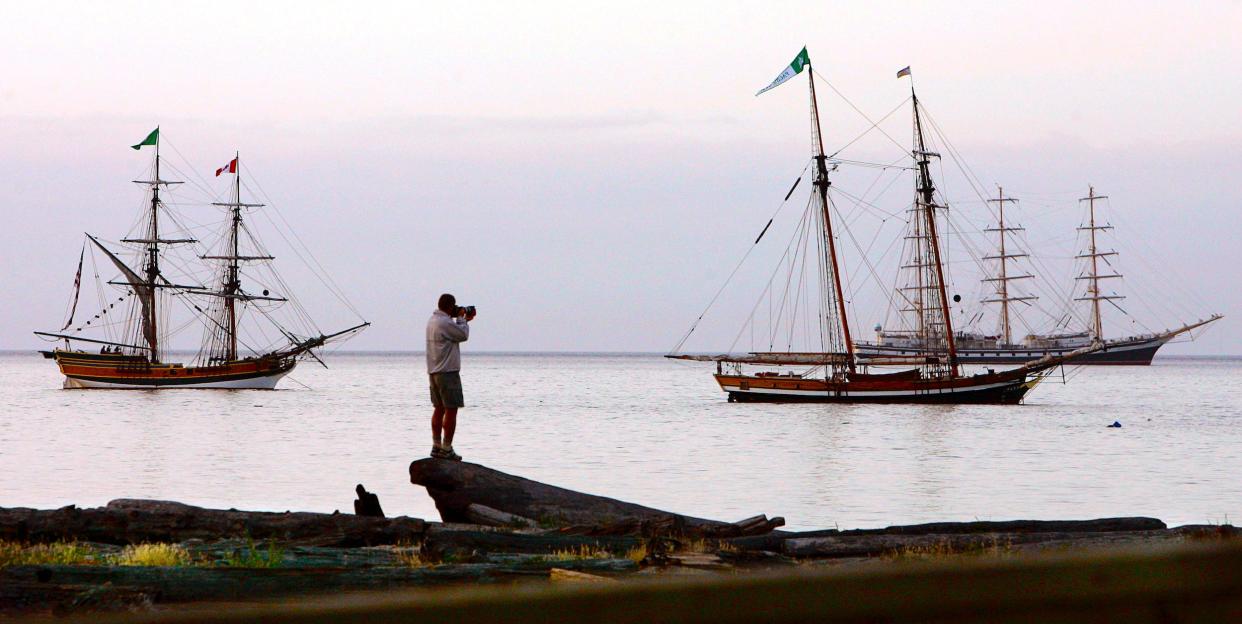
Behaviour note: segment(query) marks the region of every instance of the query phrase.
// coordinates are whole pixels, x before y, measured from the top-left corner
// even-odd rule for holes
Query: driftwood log
[[[1114,546],[1135,543],[1147,544],[1180,539],[1177,535],[1167,531],[1117,531],[1113,532],[1083,533],[1040,532],[1036,533],[980,533],[893,535],[844,535],[788,539],[783,542],[781,550],[784,555],[803,558],[829,558],[918,555],[944,555],[978,553],[991,551],[1008,552],[1031,544],[1071,544],[1076,547],[1099,546]]]
[[[405,517],[387,519],[352,515],[299,512],[274,513],[208,509],[169,501],[119,499],[110,502],[104,507],[82,509],[70,506],[54,510],[39,510],[27,508],[0,508],[0,539],[34,542],[77,540],[109,544],[131,544],[147,542],[179,542],[191,539],[214,540],[231,537],[278,541],[284,543],[343,547],[366,546],[417,542],[427,527],[423,520]]]
[[[605,497],[582,493],[511,475],[472,463],[427,458],[414,461],[410,466],[411,482],[426,488],[445,522],[473,522],[480,518],[477,507],[472,514],[472,504],[537,522],[540,527],[561,529],[566,532],[593,535],[622,535],[663,534],[716,537],[766,533],[784,524],[783,518],[753,517],[739,523],[733,523],[690,517]]]
[[[76,566],[18,566],[0,569],[0,612],[40,609],[121,608],[144,604],[186,602],[206,600],[233,600],[301,594],[321,594],[345,590],[372,590],[399,587],[453,584],[527,578],[548,578],[553,567],[595,574],[620,573],[634,570],[638,565],[626,559],[597,559],[549,561],[528,560],[516,565],[485,563],[429,567],[317,568],[279,568],[275,569],[235,568]]]
[[[1147,531],[1164,529],[1168,526],[1159,519],[1147,517],[1119,517],[1085,520],[1023,520],[1001,521],[945,522],[928,523],[913,525],[891,526],[880,529],[858,529],[843,531],[844,534],[876,534],[899,535],[990,533],[1017,533],[1068,532],[1085,533],[1123,531]]]
[[[1167,528],[1166,524],[1158,519],[1146,517],[1122,517],[1085,520],[1049,521],[1035,520],[948,522],[929,523],[914,525],[899,525],[876,529],[860,529],[842,530],[832,529],[798,532],[776,531],[765,535],[736,537],[728,540],[731,545],[742,550],[782,552],[787,541],[820,538],[859,538],[869,536],[914,536],[927,535],[942,536],[984,534],[1012,534],[1017,535],[1051,533],[1073,534],[1088,538],[1100,533],[1160,531]]]
[[[515,528],[532,528],[537,526],[536,522],[530,519],[498,510],[472,502],[467,508],[467,515],[471,522],[487,526]]]
[[[730,624],[826,622],[930,622],[962,624],[1000,624],[1042,622],[1123,622],[1127,624],[1182,622],[1238,622],[1242,615],[1242,545],[1222,543],[1136,551],[1057,556],[1038,559],[982,560],[966,565],[891,566],[869,570],[789,570],[782,574],[738,575],[712,579],[671,579],[667,582],[599,584],[574,591],[499,591],[494,586],[415,595],[393,592],[383,596],[288,600],[264,605],[229,605],[225,608],[143,616],[128,613],[109,618],[92,617],[91,624],[134,621],[204,622],[238,624],[267,624],[271,622],[488,622],[502,619],[510,624],[625,622],[672,622]]]
[[[616,583],[617,579],[561,568],[552,568],[550,571],[550,580],[555,583]]]

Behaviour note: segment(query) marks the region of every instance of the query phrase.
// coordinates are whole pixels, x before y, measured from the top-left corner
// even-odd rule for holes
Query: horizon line
[[[662,356],[669,353],[665,351],[624,351],[602,350],[479,350],[467,352],[478,355],[575,355]],[[329,357],[336,355],[425,355],[425,350],[410,350],[400,349],[392,350],[370,349],[348,350],[343,349],[324,354]],[[1156,359],[1203,359],[1242,358],[1242,353],[1219,353],[1215,354],[1156,354]],[[24,349],[0,348],[0,354],[37,354],[41,349]],[[189,349],[166,350],[166,353],[183,355],[197,353],[197,350]],[[696,351],[689,354],[708,354],[717,353],[716,351]]]

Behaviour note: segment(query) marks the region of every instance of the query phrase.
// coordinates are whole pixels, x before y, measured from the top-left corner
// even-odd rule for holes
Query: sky
[[[213,3],[4,3],[0,32],[0,182],[3,204],[0,350],[44,347],[30,332],[62,324],[84,231],[119,240],[142,209],[142,190],[131,183],[150,167],[150,152],[128,149],[158,124],[177,169],[218,197],[229,183],[210,175],[239,151],[250,175],[371,327],[346,348],[416,350],[438,293],[449,291],[480,310],[469,348],[493,351],[667,351],[681,338],[738,262],[810,157],[806,75],[755,98],[805,44],[816,70],[826,146],[833,152],[907,99],[910,85],[893,77],[899,68],[912,66],[920,99],[988,191],[1000,184],[1022,200],[1019,213],[1037,253],[1067,259],[1088,184],[1108,195],[1134,327],[1161,328],[1219,311],[1227,317],[1195,342],[1167,347],[1174,354],[1242,354],[1238,183],[1242,180],[1241,2],[1074,2],[452,3]],[[726,349],[761,290],[802,207],[795,198],[704,320],[687,349]],[[356,318],[274,237],[279,269],[323,330],[349,326]],[[981,201],[948,164],[942,190],[963,222],[986,223]],[[902,152],[874,131],[842,157],[893,162]],[[852,322],[869,332],[883,285],[859,283]],[[900,144],[911,137],[908,109],[880,124]],[[908,182],[875,200],[897,213],[910,198]],[[864,219],[856,225],[863,240],[892,233]],[[847,254],[845,265],[861,274],[862,254]],[[842,172],[843,188],[866,178]],[[1066,266],[1049,279],[1073,281]]]

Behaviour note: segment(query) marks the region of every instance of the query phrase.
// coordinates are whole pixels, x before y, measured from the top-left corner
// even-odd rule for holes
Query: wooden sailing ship
[[[814,175],[812,201],[820,228],[825,283],[821,284],[822,305],[820,311],[822,352],[753,352],[742,354],[704,355],[672,353],[665,356],[673,359],[716,362],[715,379],[730,401],[813,402],[1016,403],[1053,370],[1070,358],[1099,348],[1095,344],[1062,356],[1041,358],[1009,370],[987,369],[976,374],[965,374],[956,346],[945,285],[936,211],[940,208],[929,164],[939,155],[928,151],[925,143],[919,101],[910,82],[913,110],[915,195],[908,222],[907,238],[913,243],[905,264],[915,271],[918,281],[914,310],[928,347],[916,355],[860,360],[851,333],[828,196],[830,184],[828,158],[824,151],[813,69],[805,48],[792,65],[771,86],[775,86],[806,69],[810,91]],[[900,366],[901,370],[891,372],[883,366]],[[897,77],[910,75],[907,67]]]
[[[134,181],[148,188],[149,200],[134,234],[120,241],[140,262],[131,264],[98,238],[89,234],[83,249],[83,259],[88,247],[98,250],[121,275],[105,284],[116,289],[101,300],[100,312],[73,328],[82,283],[81,257],[68,322],[58,331],[33,333],[64,345],[41,353],[56,362],[65,378],[64,388],[152,389],[174,388],[271,389],[305,357],[318,359],[313,350],[358,332],[370,324],[365,321],[342,331],[299,336],[276,320],[271,310],[291,301],[286,297],[273,294],[266,288],[254,293],[243,283],[243,265],[269,262],[275,258],[266,252],[243,250],[243,238],[257,248],[259,244],[243,221],[244,211],[260,208],[263,204],[242,202],[240,155],[216,173],[233,173],[230,200],[211,204],[228,212],[227,226],[216,253],[195,254],[202,265],[200,274],[214,277],[214,286],[186,284],[165,274],[169,248],[197,245],[198,239],[168,233],[165,221],[174,221],[160,192],[182,182],[162,179],[158,128],[135,149],[148,145],[155,147],[151,179]],[[204,327],[202,347],[190,363],[167,362],[171,304],[173,299],[180,299]],[[239,324],[245,311],[252,311],[280,333],[279,340],[266,348],[251,345],[244,354]],[[89,330],[102,331],[102,336],[93,335]],[[80,345],[93,345],[90,351]]]
[[[999,330],[994,336],[976,332],[958,332],[955,337],[959,361],[966,363],[993,364],[1018,364],[1047,356],[1063,356],[1096,343],[1102,345],[1099,350],[1074,358],[1076,364],[1149,365],[1158,350],[1167,343],[1222,318],[1218,313],[1173,328],[1141,335],[1106,338],[1101,307],[1126,297],[1113,291],[1105,292],[1102,282],[1123,277],[1116,270],[1101,274],[1100,262],[1118,254],[1115,250],[1104,250],[1098,244],[1097,233],[1112,229],[1111,225],[1097,222],[1096,203],[1107,196],[1097,195],[1092,186],[1087,196],[1080,200],[1086,207],[1086,222],[1077,229],[1085,234],[1086,248],[1075,257],[1083,263],[1082,273],[1075,278],[1086,286],[1074,301],[1089,305],[1087,328],[1081,331],[1039,334],[1030,332],[1020,341],[1014,341],[1012,318],[1016,315],[1011,304],[1031,302],[1039,297],[1025,292],[1016,292],[1009,286],[1012,282],[1035,278],[1029,271],[1014,270],[1014,263],[1029,255],[1014,246],[1011,236],[1023,229],[1005,221],[1005,206],[1016,201],[999,188],[997,199],[988,200],[997,206],[997,225],[985,231],[997,233],[997,253],[981,260],[996,261],[997,272],[982,280],[994,286],[994,292],[980,303],[999,305]],[[916,329],[887,330],[877,326],[876,341],[860,341],[857,346],[859,356],[865,359],[920,355],[928,351],[929,343]]]

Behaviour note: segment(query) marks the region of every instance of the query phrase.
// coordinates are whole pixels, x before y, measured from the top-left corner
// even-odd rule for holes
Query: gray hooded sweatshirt
[[[469,335],[469,325],[464,319],[451,317],[437,308],[428,321],[426,329],[426,359],[429,374],[460,371],[460,343],[466,341]]]

